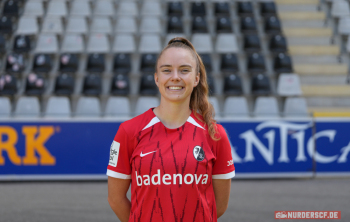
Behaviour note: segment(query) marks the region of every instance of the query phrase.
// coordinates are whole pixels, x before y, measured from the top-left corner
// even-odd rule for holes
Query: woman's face
[[[180,102],[189,101],[193,88],[197,86],[199,82],[199,73],[196,73],[196,61],[192,54],[189,50],[181,48],[170,48],[165,50],[159,59],[157,65],[157,73],[155,73],[155,81],[157,85],[162,96],[166,100],[179,103]]]

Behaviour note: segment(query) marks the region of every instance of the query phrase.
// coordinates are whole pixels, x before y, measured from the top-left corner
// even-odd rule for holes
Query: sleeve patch
[[[110,152],[109,165],[114,166],[112,167],[116,167],[117,165],[119,153],[120,143],[119,143],[115,141],[113,141],[110,148]]]

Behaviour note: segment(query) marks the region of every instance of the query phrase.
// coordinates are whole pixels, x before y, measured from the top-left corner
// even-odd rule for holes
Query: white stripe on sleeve
[[[116,178],[123,179],[131,179],[131,175],[128,175],[112,171],[112,170],[107,169],[107,171],[106,175],[109,176]]]
[[[232,171],[232,172],[225,174],[220,174],[212,175],[212,179],[230,179],[234,177],[235,175],[235,171]]]

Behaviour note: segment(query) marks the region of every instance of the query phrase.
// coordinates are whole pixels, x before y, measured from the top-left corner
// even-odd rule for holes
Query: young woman
[[[213,107],[208,100],[208,88],[205,68],[201,59],[190,42],[183,38],[173,38],[159,55],[156,65],[155,81],[161,94],[161,101],[158,107],[152,108],[140,115],[121,124],[111,146],[109,165],[107,169],[108,181],[108,200],[111,207],[121,221],[167,221],[172,222],[185,221],[216,221],[227,209],[230,194],[231,180],[235,173],[229,141],[224,129],[213,119],[214,113]],[[131,182],[131,201],[125,196]]]

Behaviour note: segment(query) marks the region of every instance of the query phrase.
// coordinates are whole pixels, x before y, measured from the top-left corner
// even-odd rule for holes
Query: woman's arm
[[[129,179],[121,179],[110,177],[108,177],[108,201],[112,209],[117,216],[120,220],[122,222],[127,222],[129,219],[131,204],[130,200],[127,198],[126,194],[129,188],[131,180]]]
[[[213,186],[215,197],[217,212],[217,218],[218,218],[223,215],[226,210],[227,209],[230,195],[231,181],[231,179],[213,179]]]

